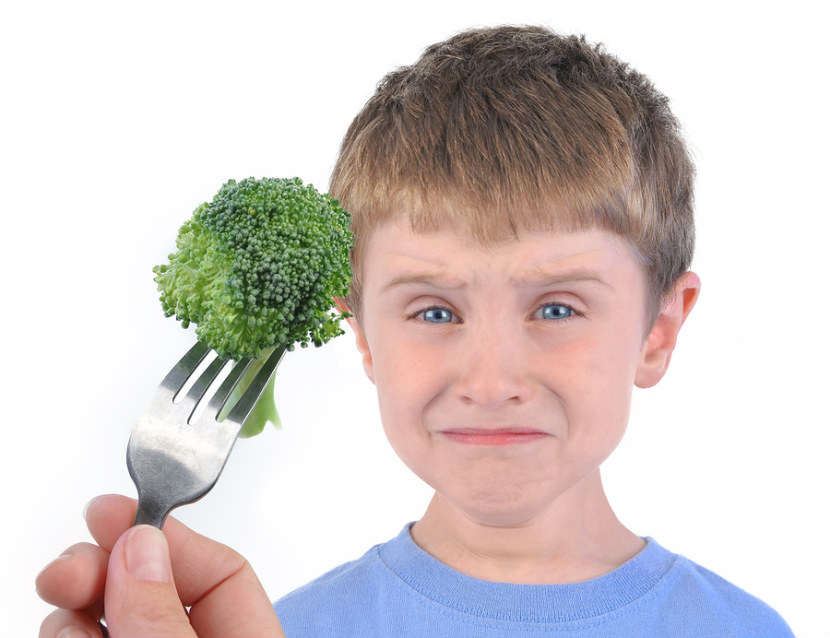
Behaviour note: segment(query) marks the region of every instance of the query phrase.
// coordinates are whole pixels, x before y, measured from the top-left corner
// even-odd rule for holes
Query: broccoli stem
[[[244,423],[239,435],[243,438],[249,438],[262,432],[268,422],[278,429],[281,425],[275,402],[275,386],[276,372],[271,377],[262,394]],[[260,357],[253,360],[241,377],[230,395],[228,400],[218,416],[221,421],[238,401],[245,392],[271,354],[276,348],[272,347],[265,350]]]
[[[274,399],[276,374],[273,374],[260,399],[249,416],[246,420],[239,434],[240,438],[248,438],[256,435],[262,432],[266,425],[270,423],[277,428],[281,427],[281,423]]]

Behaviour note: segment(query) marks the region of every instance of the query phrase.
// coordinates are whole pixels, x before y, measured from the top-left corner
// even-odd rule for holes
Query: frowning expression
[[[642,364],[645,347],[646,296],[642,268],[625,242],[613,233],[597,230],[574,233],[525,233],[517,239],[483,247],[460,230],[415,234],[403,220],[378,228],[370,238],[362,265],[363,289],[360,325],[353,321],[367,374],[376,383],[384,431],[396,452],[415,473],[470,516],[498,524],[509,524],[538,515],[569,489],[594,472],[620,441],[627,423],[632,389]]]

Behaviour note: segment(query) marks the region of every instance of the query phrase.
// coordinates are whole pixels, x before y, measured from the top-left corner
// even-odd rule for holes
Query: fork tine
[[[171,392],[174,396],[180,391],[182,387],[208,353],[210,348],[200,341],[197,341],[195,345],[185,354],[163,379],[160,385]]]
[[[218,389],[210,399],[206,408],[204,416],[208,416],[215,420],[240,378],[251,363],[251,359],[246,358],[238,361],[233,367]]]
[[[223,368],[228,360],[217,356],[202,373],[189,390],[182,401],[182,407],[190,410],[190,416],[200,400]]]
[[[207,397],[228,360],[216,357],[206,366],[204,359],[210,351],[206,345],[197,342],[163,379],[150,404],[133,428],[127,450],[127,466],[138,491],[138,506],[134,524],[148,523],[161,528],[169,512],[176,507],[193,502],[212,489],[223,469],[240,429],[263,392],[285,352],[285,348],[275,349],[256,371],[251,382],[235,405],[228,405],[229,414],[224,422],[219,422],[219,415],[224,415],[224,406],[251,364],[251,360],[242,360],[234,365],[213,396]],[[199,367],[205,368],[181,401],[173,401]],[[194,419],[193,414],[196,404],[209,403],[204,412]]]
[[[285,348],[277,348],[269,357],[262,367],[257,373],[254,379],[245,391],[243,395],[225,418],[235,423],[243,424],[259,399],[285,353]]]

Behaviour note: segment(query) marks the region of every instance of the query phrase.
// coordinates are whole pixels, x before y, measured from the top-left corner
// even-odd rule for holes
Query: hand
[[[36,583],[39,596],[60,609],[46,617],[41,626],[40,637],[102,636],[98,622],[105,607],[108,631],[113,638],[157,635],[172,636],[285,636],[270,602],[253,570],[244,558],[229,548],[197,534],[171,517],[165,522],[164,533],[150,526],[130,527],[137,507],[134,500],[110,494],[91,501],[86,513],[87,524],[97,545],[82,543],[72,546],[38,575]]]

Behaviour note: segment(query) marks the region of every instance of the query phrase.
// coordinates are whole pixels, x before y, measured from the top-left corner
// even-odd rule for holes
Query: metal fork
[[[138,506],[134,524],[150,524],[160,528],[173,508],[199,500],[214,486],[223,469],[240,429],[264,390],[286,351],[279,347],[269,357],[238,401],[228,412],[225,405],[238,381],[250,364],[250,358],[237,362],[212,396],[204,396],[229,360],[216,357],[196,380],[183,398],[178,395],[211,350],[198,341],[163,379],[146,410],[133,428],[127,450],[127,466],[138,491]],[[223,411],[228,414],[220,420]],[[194,415],[198,405],[200,413]]]

